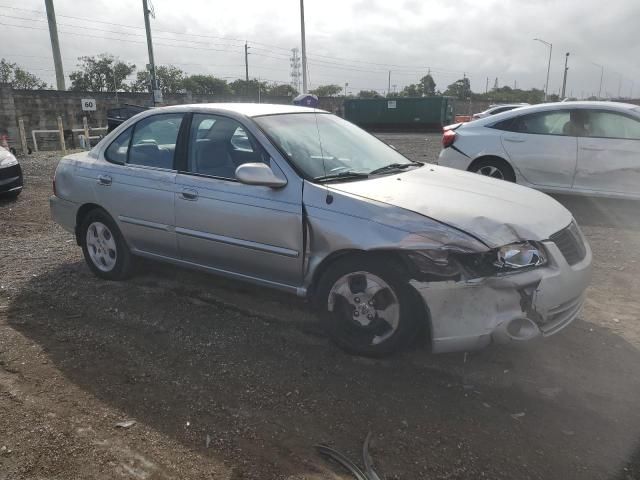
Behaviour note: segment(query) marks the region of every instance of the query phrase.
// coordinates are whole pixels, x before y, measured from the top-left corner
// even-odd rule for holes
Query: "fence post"
[[[32,130],[31,135],[32,133],[32,138],[34,147],[34,151],[36,152],[40,151],[38,149],[37,139],[36,138],[36,134],[34,130]]]
[[[21,117],[18,122],[19,126],[19,132],[20,140],[22,148],[22,154],[26,156],[28,153],[27,141],[24,126],[24,121]]]
[[[66,146],[64,136],[64,132],[62,118],[58,115],[57,120],[59,133],[61,148],[62,146],[62,150],[66,155]]]
[[[91,145],[89,137],[89,130],[87,118],[86,116],[83,116],[83,124],[85,139],[85,147],[88,151],[91,147]]]

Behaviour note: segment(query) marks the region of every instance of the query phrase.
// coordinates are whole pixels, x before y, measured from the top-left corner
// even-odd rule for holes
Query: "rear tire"
[[[315,297],[315,304],[320,313],[323,326],[332,340],[342,349],[353,354],[371,357],[383,357],[399,351],[407,347],[415,337],[421,322],[425,320],[424,308],[408,283],[408,277],[401,268],[392,262],[362,255],[347,258],[330,265],[320,279]]]
[[[496,157],[491,157],[476,162],[470,167],[469,171],[493,178],[512,182],[516,181],[515,173],[512,167],[505,161]]]
[[[83,219],[80,226],[80,240],[85,260],[92,272],[97,276],[103,279],[117,281],[127,279],[132,273],[132,256],[126,243],[119,229],[111,217],[104,210],[96,209],[89,212]]]

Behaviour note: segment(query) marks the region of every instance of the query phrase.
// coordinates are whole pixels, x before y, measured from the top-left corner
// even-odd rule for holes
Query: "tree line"
[[[161,65],[156,67],[156,76],[162,93],[166,95],[186,92],[222,96],[294,96],[299,93],[292,85],[265,81],[257,79],[228,81],[208,74],[188,74],[174,65]],[[135,64],[125,62],[110,54],[105,53],[95,56],[78,57],[77,68],[68,75],[71,81],[69,90],[76,91],[99,92],[119,91],[130,92],[148,92],[150,88],[150,74],[148,70],[138,70]],[[409,97],[450,96],[462,101],[479,100],[498,102],[515,102],[538,103],[544,101],[544,91],[537,89],[523,90],[506,86],[496,87],[485,93],[472,92],[469,79],[465,76],[448,85],[443,91],[439,90],[432,75],[428,73],[416,83],[408,85],[398,92],[387,92],[383,94],[375,90],[360,90],[356,95],[347,95],[353,98]],[[12,83],[16,89],[45,89],[50,87],[35,75],[3,58],[0,62],[0,83]],[[347,96],[341,86],[333,84],[319,86],[309,92],[320,97],[330,97]],[[558,101],[558,95],[552,95],[548,101]],[[135,72],[135,79],[129,79]]]

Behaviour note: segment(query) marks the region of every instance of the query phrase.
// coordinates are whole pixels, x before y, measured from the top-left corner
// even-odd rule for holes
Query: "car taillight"
[[[456,132],[453,130],[445,130],[443,133],[442,140],[442,144],[444,149],[445,148],[450,147],[455,142],[456,136]]]

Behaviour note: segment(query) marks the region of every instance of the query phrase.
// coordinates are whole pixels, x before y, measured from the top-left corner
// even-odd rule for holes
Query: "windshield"
[[[321,113],[295,113],[257,117],[253,119],[287,156],[294,165],[308,178],[317,179],[342,173],[356,173],[367,174],[389,165],[410,166],[412,162],[389,146],[351,123],[331,114]]]

